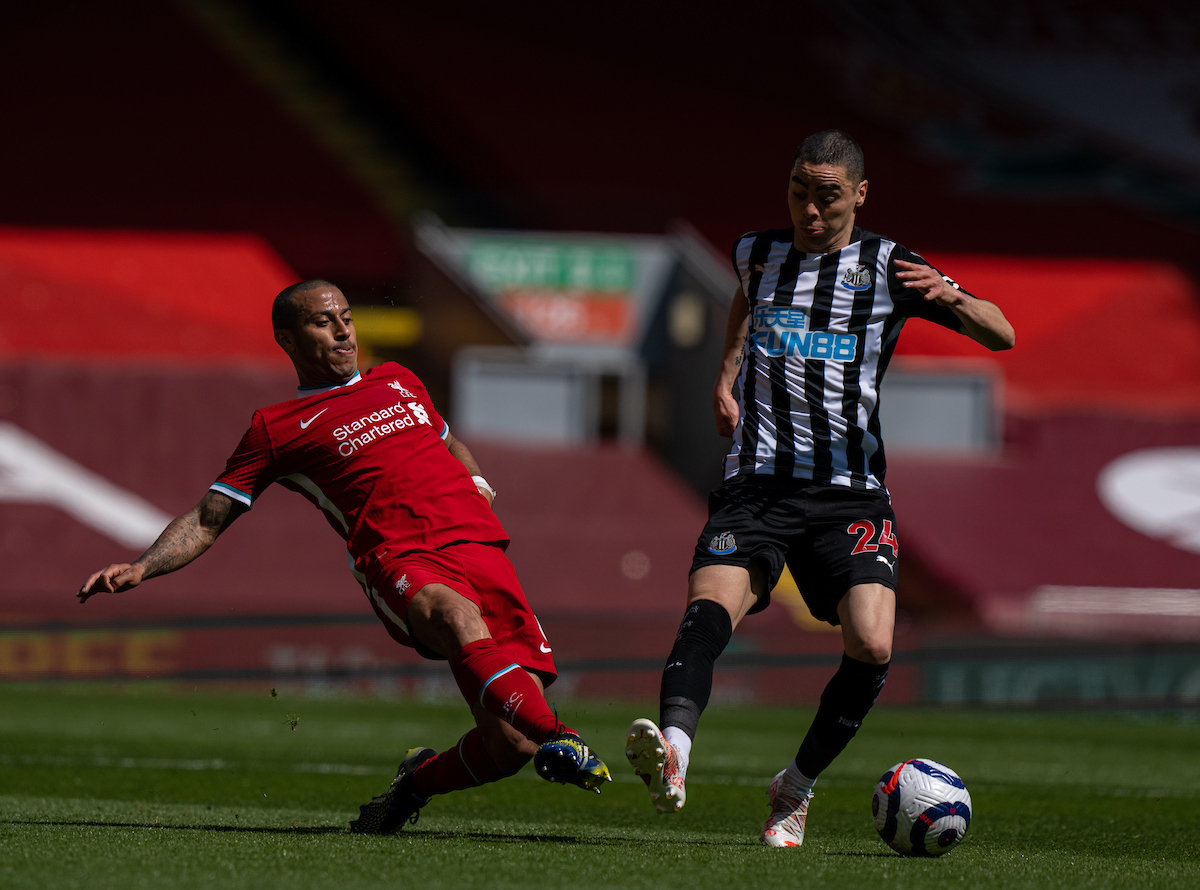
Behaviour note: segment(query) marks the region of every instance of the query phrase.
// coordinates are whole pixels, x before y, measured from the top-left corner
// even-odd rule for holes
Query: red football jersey
[[[225,469],[211,487],[248,507],[273,481],[301,494],[321,509],[332,527],[345,539],[356,570],[373,578],[382,559],[413,550],[431,550],[459,541],[508,544],[507,534],[461,462],[451,454],[444,441],[450,429],[434,408],[425,387],[411,371],[390,361],[335,387],[300,388],[300,398],[259,409]]]

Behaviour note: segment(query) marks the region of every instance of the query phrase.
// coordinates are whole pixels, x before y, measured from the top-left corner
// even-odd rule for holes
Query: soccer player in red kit
[[[424,747],[409,749],[388,791],[363,806],[350,828],[357,833],[391,834],[416,817],[432,795],[473,787],[512,775],[533,757],[538,774],[551,781],[574,784],[597,792],[610,777],[606,765],[549,708],[542,691],[557,676],[551,649],[504,552],[509,538],[490,508],[494,495],[466,446],[452,436],[416,375],[392,361],[360,374],[352,312],[340,289],[325,280],[308,280],[278,294],[271,312],[275,339],[295,365],[300,397],[258,410],[225,469],[193,510],[173,520],[149,549],[131,564],[113,564],[87,578],[78,595],[82,603],[95,593],[124,591],[151,577],[177,570],[199,556],[274,481],[300,494],[317,506],[346,543],[352,570],[390,636],[426,657],[446,659],[477,723],[455,746],[439,754]]]

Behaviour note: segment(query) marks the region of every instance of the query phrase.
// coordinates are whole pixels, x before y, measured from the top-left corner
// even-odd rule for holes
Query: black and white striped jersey
[[[894,259],[925,263],[923,259],[895,242],[855,227],[848,247],[825,254],[807,255],[793,247],[793,228],[745,234],[733,246],[733,262],[750,308],[749,326],[738,380],[740,417],[725,464],[725,479],[750,474],[805,479],[863,489],[883,489],[886,466],[878,412],[879,387],[906,317],[921,317],[961,333],[961,323],[950,309],[924,300],[920,294],[902,286]]]

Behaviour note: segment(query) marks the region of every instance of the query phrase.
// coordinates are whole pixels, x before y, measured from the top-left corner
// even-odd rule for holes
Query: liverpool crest
[[[395,389],[400,395],[406,398],[417,398],[410,391],[399,383],[399,381],[392,381],[386,384],[391,388]]]

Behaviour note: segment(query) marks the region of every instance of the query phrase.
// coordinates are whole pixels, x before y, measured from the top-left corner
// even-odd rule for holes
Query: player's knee
[[[460,643],[471,639],[477,623],[477,617],[458,607],[438,608],[431,611],[428,618],[429,624],[441,633],[451,636]]]
[[[889,663],[892,657],[892,646],[890,638],[888,639],[882,639],[875,643],[869,645],[866,649],[865,656],[862,660],[872,664],[881,665]]]
[[[892,655],[892,638],[890,634],[881,634],[875,635],[869,635],[847,646],[847,653],[853,658],[869,664],[882,665],[890,662]]]
[[[470,600],[441,585],[427,585],[414,595],[409,606],[409,614],[418,619],[423,630],[430,631],[435,638],[455,641],[461,645],[479,638],[482,619],[478,609]],[[483,635],[487,635],[484,628]]]

